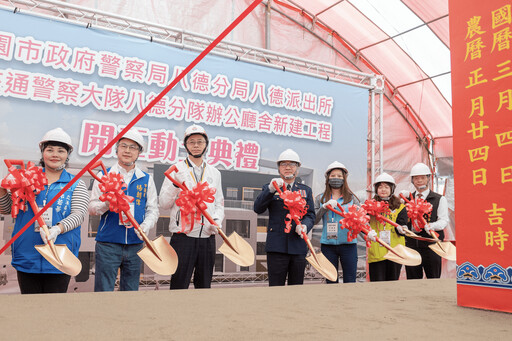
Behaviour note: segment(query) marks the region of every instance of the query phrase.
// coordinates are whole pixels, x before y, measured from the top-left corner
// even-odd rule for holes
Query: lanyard
[[[194,170],[194,167],[187,158],[185,161],[189,169],[191,169],[190,173],[196,182],[197,183],[202,182],[203,180],[205,169],[204,164],[202,165],[202,169],[200,179],[198,180]]]
[[[336,214],[334,212],[330,211],[330,222],[333,223],[335,222],[335,216]],[[333,199],[332,194],[331,195],[331,199]]]

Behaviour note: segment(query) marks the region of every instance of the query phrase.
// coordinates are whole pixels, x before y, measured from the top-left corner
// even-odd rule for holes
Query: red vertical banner
[[[512,312],[512,120],[512,17],[510,0],[483,1],[479,0],[449,0],[452,77],[454,156],[455,202],[455,218],[457,233],[457,305]]]

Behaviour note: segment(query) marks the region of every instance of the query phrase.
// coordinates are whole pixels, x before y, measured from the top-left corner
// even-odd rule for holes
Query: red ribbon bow
[[[363,231],[366,236],[367,229],[365,227],[368,223],[370,219],[365,209],[355,205],[351,205],[346,213],[344,210],[343,213],[344,219],[340,220],[341,228],[344,229],[348,229],[347,240],[350,242],[355,239],[356,239],[358,234]],[[366,243],[369,248],[370,245],[370,241],[365,237]]]
[[[280,193],[280,197],[284,202],[284,207],[290,212],[286,215],[285,222],[285,232],[290,233],[292,221],[296,221],[298,224],[302,218],[307,212],[308,207],[305,199],[301,197],[300,192],[295,192],[287,190]]]
[[[11,215],[15,219],[20,211],[25,211],[27,206],[27,201],[35,199],[35,196],[41,192],[48,183],[48,181],[42,170],[42,167],[37,166],[32,162],[28,162],[26,169],[19,169],[14,166],[10,166],[8,170],[10,174],[3,179],[1,183],[2,187],[11,191],[12,199]],[[22,164],[21,160],[18,161]]]
[[[425,200],[421,198],[416,198],[416,201],[412,200],[406,203],[407,214],[413,223],[415,231],[419,232],[425,227],[426,221],[424,218],[424,215],[430,216],[432,211],[432,205]]]
[[[202,210],[206,210],[207,206],[206,203],[212,203],[214,200],[214,195],[217,189],[209,187],[207,182],[202,183],[198,183],[192,190],[182,190],[179,195],[178,199],[176,200],[176,204],[180,207],[180,211],[183,223],[181,233],[188,233],[192,231],[194,225],[194,221],[200,221]],[[189,229],[185,231],[185,225],[190,225]],[[199,205],[199,208],[195,205]]]
[[[379,215],[388,214],[390,213],[389,204],[388,202],[384,201],[378,201],[374,199],[370,199],[365,201],[365,203],[361,205],[362,208],[366,210],[367,214],[369,214],[375,216]]]
[[[101,183],[99,184],[99,188],[103,193],[99,198],[102,202],[109,201],[109,210],[120,214],[121,220],[124,223],[128,221],[128,219],[124,220],[124,216],[120,213],[127,211],[130,211],[130,203],[134,201],[133,197],[128,195],[124,192],[127,188],[122,175],[117,173],[108,173],[101,178]],[[131,225],[126,227],[132,227]]]

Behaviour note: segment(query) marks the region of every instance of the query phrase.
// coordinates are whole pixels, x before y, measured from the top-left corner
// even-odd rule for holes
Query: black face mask
[[[340,178],[329,178],[328,182],[332,189],[333,188],[341,188],[344,184],[344,179]]]

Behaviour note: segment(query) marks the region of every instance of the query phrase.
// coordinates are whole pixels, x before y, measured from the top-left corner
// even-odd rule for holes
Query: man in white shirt
[[[444,238],[444,229],[448,224],[449,220],[448,213],[448,204],[445,197],[429,190],[429,185],[431,173],[430,168],[426,165],[422,163],[418,163],[412,167],[410,174],[412,183],[417,191],[412,193],[414,198],[421,198],[432,204],[433,209],[430,217],[426,217],[427,223],[424,229],[418,234],[421,236],[431,238],[430,233],[432,231],[438,232],[441,242]],[[427,246],[433,243],[410,238],[406,238],[406,246],[418,251],[422,258],[422,263],[417,266],[406,266],[407,279],[423,279],[423,270],[427,278],[440,278],[442,266],[442,258]],[[411,227],[410,221],[408,226]]]
[[[124,291],[136,291],[139,287],[141,260],[137,253],[142,247],[142,238],[126,219],[120,219],[120,214],[110,211],[108,202],[102,202],[99,198],[102,194],[99,188],[99,184],[96,180],[93,186],[89,208],[89,214],[101,216],[96,237],[95,258],[95,291],[113,291],[118,271],[120,268],[120,275],[119,290]],[[122,175],[127,186],[126,194],[135,198],[130,205],[130,210],[135,219],[146,234],[155,226],[159,216],[158,197],[153,177],[136,166],[136,161],[143,150],[144,142],[142,135],[134,129],[130,129],[116,144],[117,164],[107,170],[108,173],[117,173]],[[101,171],[99,177],[103,176]]]
[[[160,208],[164,210],[170,210],[170,224],[169,228],[172,235],[170,243],[178,255],[179,260],[177,270],[171,277],[170,289],[187,289],[194,273],[194,288],[210,288],[212,278],[216,252],[215,237],[217,228],[202,216],[199,221],[194,221],[192,230],[190,230],[190,224],[186,224],[180,213],[180,207],[175,204],[181,190],[166,178],[162,186],[159,198]],[[184,143],[188,156],[185,160],[176,164],[178,171],[170,174],[179,182],[184,183],[190,191],[197,183],[207,182],[208,186],[216,189],[213,203],[206,203],[206,210],[220,227],[224,217],[224,200],[221,183],[221,174],[217,169],[205,162],[204,155],[208,146],[208,136],[203,127],[196,125],[192,125],[185,130]]]

